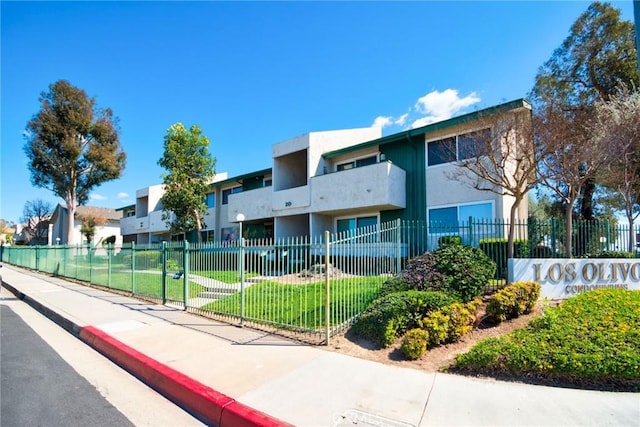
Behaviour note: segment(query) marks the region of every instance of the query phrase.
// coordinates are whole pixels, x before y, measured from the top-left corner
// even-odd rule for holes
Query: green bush
[[[352,327],[354,332],[359,336],[369,340],[383,347],[387,347],[393,343],[397,336],[404,334],[407,330],[417,326],[418,322],[429,312],[456,301],[455,297],[439,292],[409,290],[409,291],[391,293],[375,300],[368,307],[357,319]]]
[[[498,291],[491,299],[487,305],[486,312],[487,319],[492,322],[499,323],[509,319],[519,317],[520,315],[530,313],[537,301],[540,295],[541,289],[539,284],[535,282],[516,282]]]
[[[531,257],[534,258],[553,258],[554,254],[553,253],[553,249],[547,246],[536,246],[531,249]]]
[[[633,252],[623,251],[601,251],[594,253],[587,254],[583,257],[586,258],[626,258],[633,258],[635,257]]]
[[[429,346],[435,346],[444,343],[449,343],[458,341],[462,336],[472,331],[477,319],[476,315],[476,311],[482,302],[479,298],[473,301],[465,304],[461,303],[452,303],[438,310],[433,311],[423,318],[419,325],[429,333]]]
[[[437,260],[436,255],[432,252],[428,252],[424,254],[413,258],[408,263],[404,270],[399,274],[402,281],[410,285],[414,290],[421,290],[442,291],[446,290],[446,276],[436,269]]]
[[[507,256],[508,250],[508,239],[504,238],[487,238],[480,240],[479,247],[488,257],[496,263],[497,269],[497,278],[507,279],[508,271],[508,260]],[[529,248],[527,240],[514,240],[514,258],[529,258]]]
[[[435,267],[436,271],[445,276],[445,290],[454,294],[460,298],[462,302],[469,302],[481,295],[484,288],[490,280],[494,277],[496,269],[496,264],[480,249],[462,245],[450,245],[437,249],[433,254],[436,260]]]
[[[620,391],[640,391],[640,323],[638,319],[640,311],[640,292],[620,289],[600,289],[579,294],[566,300],[556,307],[548,308],[542,317],[530,322],[529,326],[497,339],[485,340],[475,346],[467,353],[458,356],[452,370],[477,375],[524,378],[541,383],[564,384],[586,388],[606,389]]]
[[[447,236],[442,236],[438,238],[438,247],[442,247],[450,245],[460,245],[462,244],[462,240],[461,236],[455,235],[449,235]]]
[[[426,352],[429,340],[429,333],[421,328],[416,328],[408,331],[403,338],[400,350],[407,359],[412,360],[416,360],[423,356]]]
[[[404,281],[400,275],[396,275],[388,279],[383,283],[379,292],[378,297],[381,297],[388,294],[395,292],[400,292],[409,290],[414,289],[412,285]]]

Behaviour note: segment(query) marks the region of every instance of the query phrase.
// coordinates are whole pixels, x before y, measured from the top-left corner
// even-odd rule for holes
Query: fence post
[[[553,258],[557,258],[556,231],[556,223],[555,218],[551,217],[551,242],[553,253]]]
[[[113,245],[110,243],[108,243],[107,248],[107,261],[108,270],[107,268],[108,277],[107,284],[108,288],[111,288],[112,270],[112,265]]]
[[[245,247],[245,241],[241,231],[240,233],[240,249],[239,254],[240,284],[241,311],[240,316],[240,326],[243,327],[245,319],[245,279],[244,269]]]
[[[189,265],[189,252],[190,250],[189,243],[186,239],[184,242],[183,255],[183,293],[184,309],[187,310],[188,301],[189,295],[188,283]]]
[[[166,282],[167,270],[166,265],[167,257],[166,252],[167,254],[166,247],[166,241],[162,241],[161,251],[162,273],[162,291],[161,289],[162,304],[166,304]]]
[[[400,218],[397,218],[396,223],[396,254],[397,252],[396,261],[396,269],[395,274],[399,274],[401,270],[402,266],[402,261],[401,238],[402,234],[401,225],[402,223]]]
[[[35,270],[38,271],[39,271],[39,246],[35,246]]]
[[[325,345],[329,347],[330,341],[330,297],[329,274],[329,258],[330,254],[329,245],[330,232],[327,230],[325,232],[325,264],[324,268],[325,272]]]
[[[136,255],[135,246],[135,242],[131,242],[131,262],[132,282],[131,280],[132,286],[131,291],[134,296],[136,293],[136,277],[135,273],[136,267],[135,258],[136,260],[135,253]]]
[[[93,260],[92,255],[92,247],[90,242],[88,242],[87,247],[88,254],[89,274],[89,281],[90,285],[92,282],[92,278],[93,274],[92,275],[93,270],[93,266],[92,261]]]

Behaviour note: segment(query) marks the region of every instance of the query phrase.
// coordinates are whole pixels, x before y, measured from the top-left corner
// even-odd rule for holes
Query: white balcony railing
[[[311,198],[314,212],[328,212],[349,209],[367,208],[384,209],[398,209],[406,207],[406,175],[405,171],[389,162],[385,161],[376,164],[318,176],[311,179]]]

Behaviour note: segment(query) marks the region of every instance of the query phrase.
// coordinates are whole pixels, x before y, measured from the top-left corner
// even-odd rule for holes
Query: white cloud
[[[457,114],[463,113],[465,109],[481,101],[480,97],[474,91],[464,97],[460,97],[458,90],[449,88],[441,92],[437,90],[428,93],[418,99],[408,113],[403,114],[394,118],[394,116],[378,116],[374,121],[373,125],[381,128],[394,125],[406,128],[415,128],[451,118]]]
[[[474,91],[464,98],[460,98],[457,90],[453,89],[447,89],[442,92],[435,90],[419,98],[414,107],[418,113],[426,115],[412,122],[412,127],[418,127],[439,121],[448,119],[452,117],[457,113],[474,104],[480,102],[480,99]]]
[[[89,198],[91,199],[89,200],[101,201],[105,200],[108,198],[104,196],[99,194],[91,194]]]
[[[393,122],[393,118],[389,116],[378,116],[374,121],[371,127],[378,127],[383,128],[392,124]]]
[[[401,126],[404,126],[409,115],[409,113],[404,113],[406,114],[403,114],[394,121],[394,124]]]
[[[129,194],[125,192],[120,192],[117,194],[117,198],[121,200],[125,199],[129,199]]]

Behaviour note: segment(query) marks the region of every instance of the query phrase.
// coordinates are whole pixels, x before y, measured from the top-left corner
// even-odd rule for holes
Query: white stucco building
[[[507,218],[513,200],[509,197],[475,189],[451,178],[451,173],[460,157],[473,151],[474,137],[479,132],[495,132],[501,121],[519,117],[524,125],[530,120],[531,108],[526,100],[521,99],[382,138],[380,128],[367,128],[308,133],[274,144],[270,168],[232,177],[218,173],[206,198],[208,208],[205,218],[204,240],[228,240],[238,238],[237,214],[243,214],[243,235],[248,238],[309,236],[378,224],[396,219],[431,221],[454,224],[469,218]],[[137,191],[135,204],[122,208],[121,231],[124,242],[151,243],[172,239],[162,217],[162,185],[154,185]],[[525,201],[518,211],[518,218],[527,219],[527,205]],[[516,145],[522,141],[506,140]],[[513,132],[521,137],[527,133]]]

